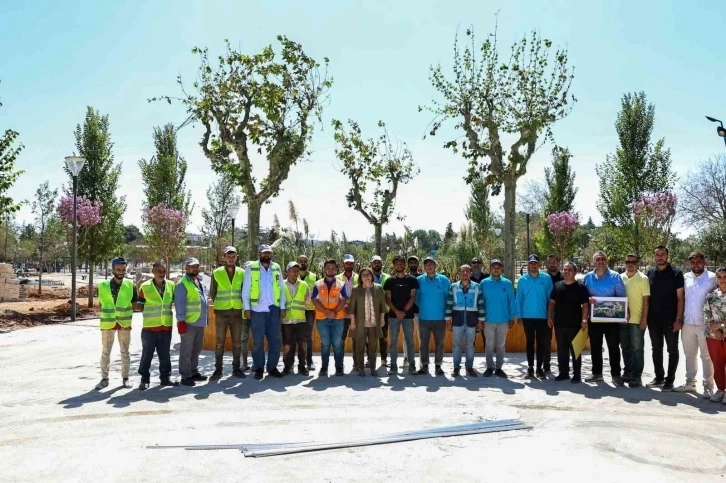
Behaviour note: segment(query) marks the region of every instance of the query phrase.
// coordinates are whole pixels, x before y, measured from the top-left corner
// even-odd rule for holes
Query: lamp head
[[[240,206],[235,204],[227,207],[227,213],[230,218],[235,219],[237,215],[240,208]]]
[[[705,116],[707,120],[711,121],[712,122],[717,122],[721,123],[721,121],[712,117],[709,116]]]
[[[83,157],[74,156],[70,156],[65,158],[65,164],[68,170],[71,172],[72,176],[77,177],[85,164],[87,160]]]

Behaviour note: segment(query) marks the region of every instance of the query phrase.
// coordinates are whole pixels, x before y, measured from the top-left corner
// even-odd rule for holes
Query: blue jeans
[[[415,355],[413,337],[414,324],[412,319],[404,319],[400,320],[395,317],[389,317],[388,325],[390,342],[391,367],[397,367],[398,348],[397,347],[399,334],[400,332],[399,328],[402,327],[405,341],[405,352],[409,362],[409,366],[411,369],[415,368]]]
[[[335,368],[342,371],[344,367],[344,352],[342,338],[344,326],[344,321],[341,319],[323,319],[316,322],[317,327],[321,341],[321,370],[327,370],[329,364],[330,350],[331,344],[333,347]]]
[[[622,349],[624,370],[624,375],[628,375],[637,380],[641,379],[644,366],[644,335],[645,331],[640,329],[639,324],[628,324],[620,326],[620,340]]]
[[[453,326],[453,360],[455,369],[459,369],[461,364],[462,351],[461,348],[462,339],[466,336],[466,369],[473,369],[474,353],[474,344],[476,336],[476,327],[469,327],[465,325],[461,326]]]
[[[281,327],[280,308],[276,306],[269,306],[269,312],[251,312],[251,320],[250,327],[253,338],[253,342],[252,357],[255,370],[260,371],[265,365],[264,339],[267,338],[268,348],[267,368],[268,373],[276,368],[279,361],[280,354],[281,334]]]

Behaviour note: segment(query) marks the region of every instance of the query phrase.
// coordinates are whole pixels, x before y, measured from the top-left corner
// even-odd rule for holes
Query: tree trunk
[[[257,260],[259,249],[258,245],[259,241],[261,208],[262,204],[255,199],[253,199],[248,201],[248,225],[247,234],[248,238],[247,243],[247,253],[248,257],[247,260]]]
[[[378,223],[379,224],[374,224],[375,233],[374,237],[375,247],[375,251],[376,249],[375,255],[379,255],[379,256],[383,257],[382,248],[382,224]]]
[[[171,269],[170,264],[170,257],[166,256],[164,260],[165,261],[166,269],[166,279],[170,279],[170,273]],[[184,272],[185,271],[185,267],[182,267],[182,271]]]
[[[88,280],[89,278],[88,287],[88,307],[91,308],[93,307],[93,275],[94,263],[89,261],[88,264]]]
[[[38,288],[38,294],[42,294],[42,287],[41,280],[42,282],[43,264],[43,253],[44,252],[40,251],[39,256],[39,264],[38,279],[39,283]]]
[[[516,227],[515,223],[516,219],[516,179],[514,175],[506,174],[504,180],[504,271],[504,276],[508,278],[514,283],[516,269],[515,264],[516,260],[515,245]]]

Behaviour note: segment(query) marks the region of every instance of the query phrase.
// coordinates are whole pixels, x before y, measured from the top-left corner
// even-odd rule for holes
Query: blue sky
[[[422,173],[401,190],[397,207],[409,227],[443,230],[448,222],[461,226],[468,195],[463,178],[466,161],[442,148],[443,138],[421,139],[432,117],[416,108],[437,96],[428,79],[429,66],[440,62],[450,68],[455,30],[474,24],[480,39],[493,28],[497,10],[501,51],[504,58],[513,40],[535,28],[558,44],[569,48],[570,62],[576,68],[572,92],[579,99],[571,115],[554,127],[557,143],[570,148],[580,190],[575,204],[582,215],[598,221],[596,165],[615,149],[617,140],[613,125],[623,93],[644,90],[656,107],[655,137],[664,137],[680,176],[697,162],[725,148],[704,115],[726,118],[726,65],[723,61],[725,10],[715,1],[457,1],[285,1],[267,2],[237,1],[78,2],[48,1],[4,2],[0,19],[0,100],[0,129],[15,128],[25,146],[18,165],[26,171],[10,195],[29,200],[37,186],[47,179],[59,189],[66,180],[62,170],[63,158],[74,151],[73,131],[89,104],[110,117],[115,160],[123,163],[121,194],[126,195],[128,207],[124,222],[140,225],[141,182],[136,161],[153,155],[152,127],[185,119],[182,107],[146,101],[154,95],[180,93],[174,79],[180,74],[191,84],[199,64],[189,50],[194,46],[208,46],[213,56],[221,52],[224,37],[249,54],[258,51],[282,33],[299,42],[315,58],[329,57],[334,84],[322,129],[315,133],[311,161],[293,168],[278,198],[262,209],[262,225],[269,225],[275,212],[286,225],[288,200],[292,199],[317,236],[327,238],[332,228],[352,239],[369,238],[373,231],[361,216],[345,205],[347,181],[334,167],[331,118],[359,120],[365,134],[376,135],[376,122],[383,118],[390,130],[409,145]],[[199,147],[200,128],[188,127],[179,132],[181,149],[190,166],[188,183],[197,206],[189,231],[197,231],[206,188],[216,179]],[[550,145],[536,153],[522,182],[543,176],[543,169],[550,161]],[[266,172],[266,163],[257,161],[258,178]],[[24,207],[19,218],[30,220],[30,210]],[[393,222],[387,231],[401,231],[401,223]],[[247,222],[244,207],[237,222]]]

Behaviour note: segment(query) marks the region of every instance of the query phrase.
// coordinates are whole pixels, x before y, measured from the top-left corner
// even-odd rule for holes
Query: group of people
[[[384,273],[381,256],[373,256],[369,265],[354,273],[355,257],[345,254],[340,274],[338,260],[325,260],[321,278],[309,270],[308,258],[302,254],[283,269],[273,261],[271,246],[261,245],[258,259],[237,267],[238,257],[235,247],[224,248],[224,265],[214,270],[209,291],[202,282],[197,258],[186,259],[185,274],[177,284],[166,279],[166,267],[161,263],[153,264],[153,278],[137,287],[125,278],[126,262],[122,257],[112,260],[113,279],[99,283],[102,340],[101,379],[95,389],[108,387],[109,354],[116,338],[120,341],[123,385],[128,388],[130,331],[133,309],[143,312],[142,353],[139,369],[141,391],[150,387],[150,367],[155,352],[158,356],[161,386],[192,385],[209,378],[201,373],[198,365],[210,301],[214,308],[216,328],[215,369],[210,378],[221,379],[227,332],[232,340],[232,376],[244,378],[250,368],[255,378],[282,377],[294,371],[296,352],[298,374],[307,375],[315,369],[312,358],[312,332],[316,326],[322,343],[319,376],[344,375],[344,346],[346,337],[352,338],[354,370],[359,376],[377,375],[377,353],[390,376],[399,374],[398,338],[403,330],[403,366],[410,375],[430,374],[429,340],[434,339],[434,374],[445,375],[442,368],[446,330],[453,334],[453,377],[461,376],[462,356],[467,376],[478,376],[474,368],[474,343],[479,332],[485,341],[486,367],[483,376],[508,377],[503,368],[507,331],[516,323],[524,326],[528,366],[525,378],[546,378],[551,371],[551,347],[553,332],[556,340],[559,373],[554,380],[581,382],[581,356],[574,351],[573,340],[583,329],[589,332],[593,371],[587,382],[603,381],[603,337],[607,343],[612,382],[617,386],[641,387],[644,361],[644,332],[649,329],[656,377],[646,385],[667,391],[696,392],[697,358],[700,350],[703,372],[703,395],[715,402],[723,402],[726,385],[726,267],[708,273],[702,252],[690,254],[691,271],[685,275],[668,262],[668,248],[659,245],[654,252],[656,266],[643,275],[637,255],[627,255],[625,273],[610,271],[606,254],[598,251],[593,257],[594,269],[578,282],[576,265],[568,261],[561,267],[556,255],[548,255],[544,271],[536,254],[528,257],[527,272],[514,283],[502,275],[503,263],[493,258],[486,274],[480,257],[460,267],[457,282],[438,272],[435,258],[425,257],[421,274],[418,257],[393,257],[393,274]],[[590,306],[600,297],[628,297],[627,323],[590,321]],[[170,349],[174,310],[181,339],[179,362],[180,383],[171,379]],[[686,353],[686,382],[675,389],[679,333]],[[417,370],[413,336],[417,326],[420,338],[419,366]],[[250,332],[253,338],[252,367],[247,367]],[[663,346],[668,350],[668,368],[663,367]],[[277,368],[282,354],[283,370]],[[334,366],[329,367],[331,348]]]

